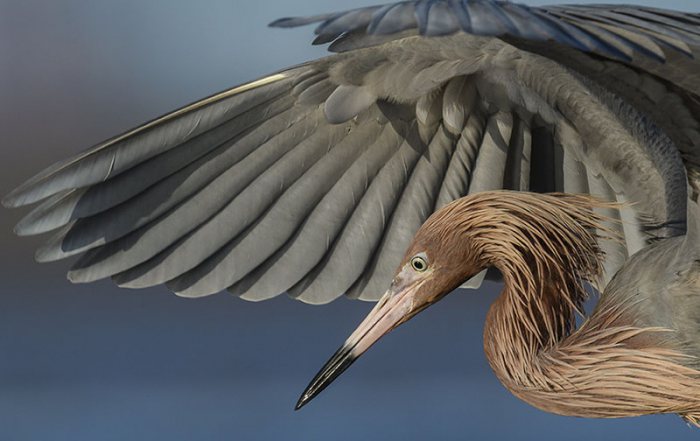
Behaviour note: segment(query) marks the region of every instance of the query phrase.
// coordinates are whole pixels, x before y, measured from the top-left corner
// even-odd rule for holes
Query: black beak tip
[[[352,347],[343,346],[337,351],[314,378],[304,391],[297,402],[294,410],[296,411],[302,408],[321,392],[354,362],[358,358],[351,354]]]
[[[295,411],[297,411],[308,404],[311,401],[320,393],[323,388],[320,389],[312,387],[313,382],[302,394],[299,398],[294,408]]]
[[[295,412],[299,410],[307,404],[310,400],[306,393],[303,393],[299,398],[294,408]]]

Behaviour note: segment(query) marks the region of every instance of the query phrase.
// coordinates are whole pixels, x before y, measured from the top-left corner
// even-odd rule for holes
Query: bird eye
[[[418,256],[411,258],[411,265],[414,270],[418,272],[423,272],[427,270],[428,265],[425,259],[419,256]]]

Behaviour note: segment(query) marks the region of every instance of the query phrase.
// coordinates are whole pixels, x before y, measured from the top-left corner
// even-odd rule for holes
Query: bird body
[[[544,410],[567,415],[613,417],[676,412],[695,425],[700,421],[700,332],[698,176],[700,169],[700,61],[700,15],[631,6],[569,6],[533,7],[492,0],[418,0],[307,18],[282,19],[274,25],[288,27],[319,22],[316,43],[329,43],[336,54],[291,68],[199,101],[96,146],[35,176],[2,200],[10,208],[41,202],[15,229],[21,235],[55,232],[37,254],[39,262],[80,256],[68,276],[74,283],[110,278],[123,287],[140,288],[163,284],[182,297],[202,297],[225,289],[247,300],[264,300],[284,292],[307,303],[324,304],[342,295],[379,303],[311,383],[297,405],[305,405],[383,335],[460,286],[474,286],[484,270],[495,266],[503,276],[504,290],[487,315],[484,349],[495,374],[513,394]],[[584,280],[603,293],[597,307],[585,323],[576,329],[576,315],[587,295]]]

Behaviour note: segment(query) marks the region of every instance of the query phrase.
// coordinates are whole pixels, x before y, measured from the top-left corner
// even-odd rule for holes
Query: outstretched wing
[[[634,252],[654,238],[683,233],[685,217],[685,166],[694,167],[698,150],[698,63],[688,56],[698,44],[698,16],[638,8],[529,8],[505,2],[434,0],[402,3],[307,19],[288,19],[277,24],[296,25],[322,20],[318,40],[344,53],[296,67],[221,93],[181,109],[95,147],[36,176],[6,197],[3,204],[14,207],[41,202],[15,229],[24,236],[57,230],[36,256],[42,262],[80,255],[68,278],[80,283],[110,277],[124,287],[146,287],[164,283],[177,294],[196,298],[226,289],[248,300],[261,300],[285,292],[308,303],[324,303],[343,295],[374,301],[384,292],[415,231],[436,208],[468,193],[501,188],[535,191],[588,192],[611,200],[632,201],[635,205],[607,214],[624,222],[610,225],[625,237],[625,244],[605,243],[609,277]]]

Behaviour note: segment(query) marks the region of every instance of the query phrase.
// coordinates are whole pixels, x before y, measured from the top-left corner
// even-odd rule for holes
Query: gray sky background
[[[10,231],[23,212],[0,210],[0,440],[300,440],[411,439],[540,440],[614,440],[695,439],[699,436],[674,416],[602,421],[559,417],[529,407],[506,392],[491,373],[483,357],[481,331],[486,311],[499,287],[491,285],[482,291],[455,293],[387,337],[312,404],[299,413],[291,409],[308,380],[367,312],[371,305],[343,300],[323,307],[311,307],[283,298],[259,304],[247,303],[223,294],[196,301],[180,299],[161,288],[138,291],[118,290],[108,282],[76,286],[65,281],[66,263],[37,265],[31,255],[42,239],[14,237]],[[282,16],[312,14],[376,3],[372,1],[307,0],[242,1],[238,0],[177,1],[131,0],[0,0],[0,193],[4,193],[49,164],[184,104],[284,67],[325,55],[325,49],[311,46],[312,28],[293,30],[268,29],[265,24]],[[636,1],[640,4],[700,12],[698,0]]]

